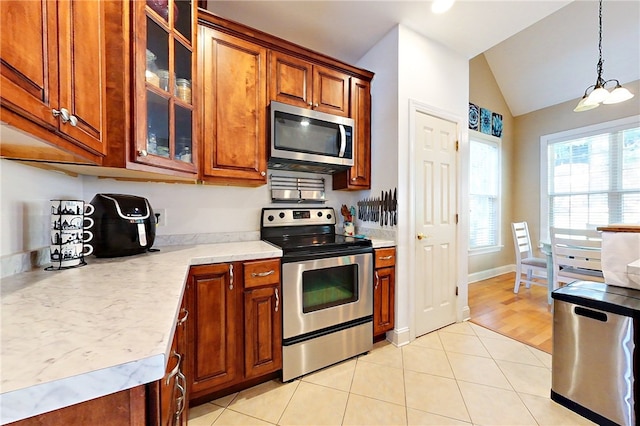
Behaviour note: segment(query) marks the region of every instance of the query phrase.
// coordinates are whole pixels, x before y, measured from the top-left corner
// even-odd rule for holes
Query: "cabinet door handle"
[[[276,301],[275,306],[275,312],[278,312],[279,306],[279,295],[278,288],[275,288],[275,297]]]
[[[264,171],[262,171],[261,170],[260,175],[264,177],[265,175],[266,177],[266,172]]]
[[[230,280],[229,289],[232,290],[233,290],[234,278],[233,268],[233,264],[230,264],[229,266],[230,276]]]
[[[313,106],[313,103],[312,102],[308,102],[308,106],[311,106],[309,107]]]
[[[77,117],[76,117],[69,112],[66,108],[61,108],[60,110],[54,109],[52,109],[52,113],[54,117],[60,117],[61,120],[63,124],[66,124],[68,121],[71,126],[76,127],[78,122]]]
[[[265,277],[271,275],[276,271],[274,270],[270,270],[266,272],[252,273],[251,276],[255,278],[256,277]]]
[[[180,392],[180,396],[176,400],[175,424],[178,425],[181,423],[179,421],[184,409],[186,402],[186,378],[181,370],[177,375],[176,382],[176,389]]]
[[[181,355],[174,351],[172,355],[178,359],[178,360],[175,367],[174,368],[166,377],[165,383],[168,385],[172,378],[178,374],[180,370],[181,364]]]
[[[314,108],[318,107],[319,105],[320,104],[316,103],[314,104]]]
[[[144,157],[148,156],[148,152],[146,150],[142,149],[143,150],[138,150],[138,152],[137,152],[139,156]]]
[[[377,289],[379,284],[379,276],[377,270],[375,273],[375,285],[374,289]]]
[[[182,310],[181,308],[181,313],[183,313],[183,317],[178,319],[177,324],[177,326],[181,326],[187,319],[189,314],[188,310],[183,308]]]
[[[393,258],[393,255],[391,255],[387,256],[379,257],[379,260],[389,260]]]

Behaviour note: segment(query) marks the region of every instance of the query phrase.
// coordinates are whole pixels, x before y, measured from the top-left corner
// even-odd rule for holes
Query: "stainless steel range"
[[[283,381],[287,381],[351,357],[367,352],[372,348],[373,334],[372,316],[373,312],[373,248],[369,240],[335,234],[336,218],[334,208],[266,208],[262,210],[261,229],[261,238],[283,250],[282,267],[283,349]]]

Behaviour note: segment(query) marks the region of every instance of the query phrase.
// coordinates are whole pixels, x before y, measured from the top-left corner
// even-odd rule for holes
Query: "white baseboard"
[[[495,277],[496,276],[511,272],[515,272],[516,268],[515,264],[510,264],[512,265],[507,265],[499,267],[474,273],[468,275],[468,283],[471,283]]]
[[[409,328],[406,327],[401,329],[395,329],[391,331],[386,333],[386,340],[387,340],[397,347],[403,346],[409,344],[410,342]]]

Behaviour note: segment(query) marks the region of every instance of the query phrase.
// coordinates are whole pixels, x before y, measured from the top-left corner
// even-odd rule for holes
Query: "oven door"
[[[297,261],[282,264],[283,339],[289,339],[320,331],[330,332],[355,320],[373,316],[373,291],[372,287],[373,269],[373,256],[371,252],[358,254],[338,255],[316,259]]]

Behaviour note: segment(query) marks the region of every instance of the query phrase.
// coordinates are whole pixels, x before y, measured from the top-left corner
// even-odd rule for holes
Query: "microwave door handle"
[[[341,142],[340,149],[338,157],[342,158],[344,156],[346,148],[346,134],[345,129],[343,125],[339,125],[340,136]]]

